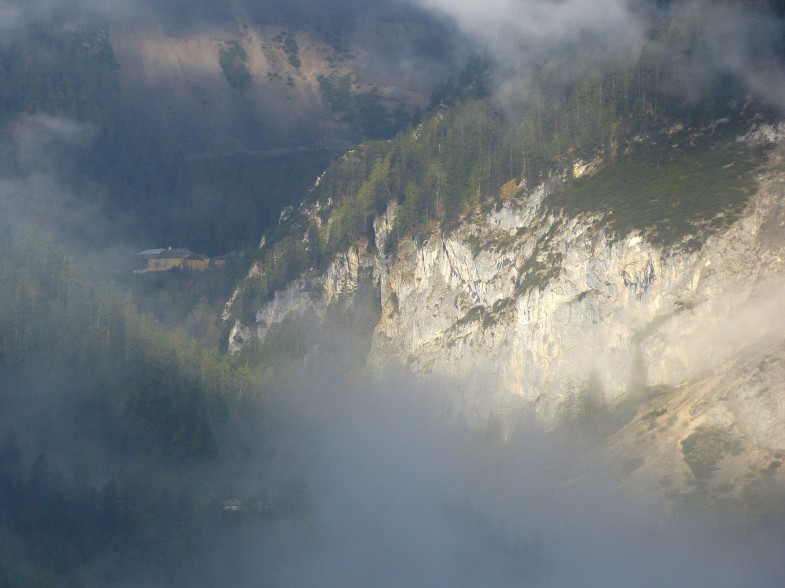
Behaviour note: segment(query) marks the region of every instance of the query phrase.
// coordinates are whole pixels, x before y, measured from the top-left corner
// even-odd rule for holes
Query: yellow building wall
[[[209,260],[205,259],[203,260],[185,260],[185,264],[187,268],[191,270],[198,271],[206,270],[209,266]]]
[[[175,267],[179,267],[182,263],[182,259],[172,258],[174,259],[149,259],[147,269],[149,271],[166,271]]]

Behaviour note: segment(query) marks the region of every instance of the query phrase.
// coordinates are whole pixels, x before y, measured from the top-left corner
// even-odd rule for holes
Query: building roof
[[[194,253],[188,249],[184,248],[173,248],[164,249],[147,249],[137,254],[137,256],[146,259],[184,259],[188,258],[193,259],[206,259],[205,257]]]
[[[136,256],[147,258],[155,257],[161,254],[165,250],[162,248],[157,249],[149,249],[139,252]]]

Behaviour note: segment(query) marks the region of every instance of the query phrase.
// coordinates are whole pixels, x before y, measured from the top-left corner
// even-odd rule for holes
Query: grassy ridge
[[[582,214],[596,215],[618,239],[634,231],[639,231],[655,244],[665,247],[679,246],[691,250],[699,248],[711,232],[732,223],[741,213],[756,187],[754,173],[762,159],[762,150],[752,150],[736,140],[732,131],[701,138],[696,144],[673,147],[684,137],[672,137],[667,144],[644,146],[606,166],[592,177],[584,177],[567,183],[550,194],[546,201],[547,206],[571,216]]]

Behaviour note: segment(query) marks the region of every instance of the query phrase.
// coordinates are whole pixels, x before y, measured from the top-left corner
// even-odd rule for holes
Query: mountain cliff
[[[269,246],[227,306],[226,318],[233,321],[229,350],[238,353],[297,316],[310,323],[337,306],[350,314],[353,296],[365,287],[374,288],[379,303],[366,364],[371,370],[402,366],[426,377],[450,380],[452,411],[481,426],[497,419],[513,423],[516,414],[533,410],[548,428],[567,423],[610,433],[609,446],[629,447],[660,431],[659,440],[632,466],[650,469],[657,484],[668,476],[670,490],[712,475],[732,447],[744,447],[745,467],[776,467],[776,452],[785,446],[785,407],[781,392],[783,325],[779,310],[784,286],[785,226],[782,124],[753,123],[745,132],[712,136],[734,158],[705,172],[747,177],[733,206],[718,207],[677,234],[667,217],[629,230],[597,210],[578,212],[557,206],[565,190],[575,197],[595,184],[603,185],[603,174],[618,175],[623,161],[577,161],[568,171],[529,189],[522,181],[505,184],[492,207],[476,210],[450,231],[435,230],[425,238],[399,237],[393,254],[388,246],[402,208],[394,201],[373,218],[372,240],[365,239],[337,254],[322,272],[310,271],[289,282],[243,320],[236,312],[249,288],[262,279],[271,260],[281,252]],[[706,435],[715,446],[708,473],[690,461],[691,439],[700,441]],[[715,133],[710,129],[682,129],[669,135],[671,143]],[[318,209],[304,205],[297,214],[306,219],[318,218]],[[688,199],[676,204],[688,216]],[[755,162],[740,172],[747,155]],[[720,189],[710,199],[721,200]]]

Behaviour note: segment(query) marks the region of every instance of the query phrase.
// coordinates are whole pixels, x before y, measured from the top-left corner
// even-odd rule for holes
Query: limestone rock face
[[[678,386],[720,367],[755,342],[785,334],[782,310],[785,251],[784,176],[772,174],[764,178],[744,217],[726,230],[709,238],[699,252],[662,251],[636,233],[618,241],[597,229],[591,218],[567,219],[546,216],[540,205],[545,188],[468,224],[450,237],[434,238],[418,247],[409,241],[399,248],[397,260],[381,267],[383,315],[376,329],[369,363],[378,367],[398,358],[418,371],[448,373],[476,388],[471,376],[485,366],[496,375],[498,387],[532,404],[545,419],[556,419],[589,382],[600,382],[606,402],[618,401],[636,386]]]
[[[588,216],[568,218],[552,214],[542,205],[549,188],[546,184],[498,206],[495,211],[475,215],[450,235],[434,235],[421,244],[402,238],[395,256],[384,256],[384,243],[397,211],[392,207],[375,221],[376,254],[357,247],[338,257],[321,277],[322,291],[318,293],[297,280],[256,313],[256,325],[235,325],[232,347],[237,350],[251,336],[263,337],[269,325],[308,307],[319,313],[334,300],[351,295],[363,279],[370,279],[380,291],[382,313],[374,331],[368,366],[375,369],[400,363],[421,374],[446,375],[461,384],[454,393],[465,410],[492,414],[527,405],[547,423],[563,418],[591,387],[607,405],[618,403],[634,390],[668,387],[681,389],[712,374],[718,403],[700,414],[719,423],[729,420],[769,446],[785,447],[785,403],[780,400],[785,383],[775,376],[784,368],[766,353],[749,351],[760,348],[775,349],[785,341],[784,302],[785,278],[785,174],[773,166],[759,178],[759,189],[738,221],[709,237],[699,251],[661,249],[651,244],[643,233],[614,238]]]

